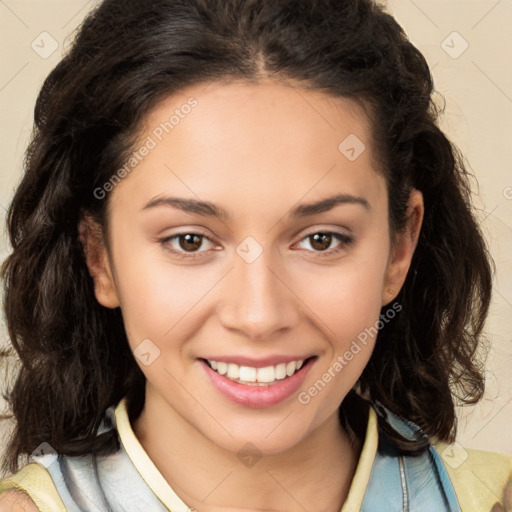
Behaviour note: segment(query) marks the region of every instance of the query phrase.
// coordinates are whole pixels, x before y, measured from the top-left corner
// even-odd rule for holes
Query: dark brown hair
[[[420,426],[427,434],[449,442],[455,438],[454,397],[466,403],[476,402],[483,394],[483,371],[475,357],[489,305],[491,289],[491,261],[471,206],[468,178],[461,155],[437,126],[440,110],[433,101],[433,83],[427,63],[391,15],[371,0],[106,0],[87,16],[67,54],[46,79],[36,102],[34,132],[26,154],[24,175],[10,206],[7,221],[13,251],[3,265],[7,327],[20,363],[19,372],[6,395],[17,424],[5,455],[4,468],[18,469],[19,459],[45,441],[61,454],[103,453],[118,448],[112,432],[95,436],[105,410],[128,393],[133,415],[143,407],[145,379],[129,348],[119,309],[109,310],[97,303],[76,228],[84,212],[105,226],[108,197],[100,200],[93,192],[119,169],[129,154],[146,113],[164,98],[195,83],[237,79],[256,82],[263,72],[275,79],[357,101],[369,112],[380,173],[386,177],[389,194],[390,234],[403,229],[409,192],[414,187],[423,193],[426,214],[410,271],[397,299],[404,309],[380,330],[375,350],[358,383],[360,392]],[[419,447],[406,445],[396,433],[396,443],[412,453]]]

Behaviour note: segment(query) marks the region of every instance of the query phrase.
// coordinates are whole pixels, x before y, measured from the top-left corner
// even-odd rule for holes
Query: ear
[[[99,303],[108,308],[114,308],[119,307],[120,303],[112,271],[104,236],[100,225],[89,216],[83,216],[79,223],[79,236],[83,250],[87,267],[94,283],[95,296]]]
[[[386,305],[396,298],[405,281],[418,240],[423,220],[424,211],[423,196],[420,191],[413,189],[410,194],[409,198],[406,224],[402,232],[396,234],[396,242],[392,250],[385,277],[382,295],[382,306]]]

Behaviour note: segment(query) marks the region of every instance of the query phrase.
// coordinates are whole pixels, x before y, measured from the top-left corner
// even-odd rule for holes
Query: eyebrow
[[[202,216],[208,216],[228,220],[230,217],[228,211],[213,203],[199,200],[164,196],[160,196],[152,199],[141,209],[146,210],[161,206],[171,206],[186,212],[196,214]],[[367,199],[363,197],[359,197],[348,194],[338,194],[315,202],[302,204],[295,207],[286,215],[290,218],[296,218],[314,215],[328,211],[339,205],[352,204],[357,204],[363,206],[366,210],[370,211],[371,207]]]

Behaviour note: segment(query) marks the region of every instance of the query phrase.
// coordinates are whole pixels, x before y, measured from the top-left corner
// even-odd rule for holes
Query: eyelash
[[[330,235],[342,243],[337,248],[323,251],[309,251],[312,252],[316,252],[320,258],[321,257],[331,256],[340,252],[346,247],[354,243],[355,239],[351,236],[341,233],[330,231],[315,231],[304,236],[299,242],[299,243],[311,237],[316,234]],[[169,242],[175,239],[178,239],[186,235],[196,235],[213,243],[213,242],[209,237],[204,234],[196,232],[182,232],[160,240],[165,249],[171,252],[179,258],[188,259],[193,259],[203,257],[202,253],[206,251],[188,253],[185,251],[179,251],[170,247]]]

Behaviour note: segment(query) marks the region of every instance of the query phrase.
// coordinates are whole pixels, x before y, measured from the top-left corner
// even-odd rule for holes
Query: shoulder
[[[0,495],[0,512],[38,512],[39,510],[29,496],[23,492],[14,490],[15,491],[9,491],[4,494]]]
[[[97,465],[92,462],[92,453],[81,456],[75,456],[60,455],[53,451],[44,451],[31,455],[29,463],[22,467],[19,471],[0,480],[0,512],[18,511],[59,512],[66,512],[66,505],[72,502],[67,485],[68,477],[75,477],[90,490],[91,478]],[[104,420],[100,426],[98,435],[115,428],[114,406],[107,408]],[[109,456],[98,457],[109,471],[112,466],[112,461]]]
[[[460,503],[462,510],[470,509],[478,505],[478,510],[490,510],[496,502],[504,504],[507,493],[512,493],[512,456],[505,454],[483,450],[466,448],[457,443],[449,444],[438,442],[433,445],[440,455],[442,459]]]
[[[0,496],[0,512],[38,512],[39,510],[35,504],[32,500],[26,493],[20,491],[12,490],[7,492]]]
[[[56,488],[52,478],[46,468],[36,463],[29,463],[17,472],[12,475],[0,480],[0,493],[1,505],[0,512],[17,511],[19,510],[29,512],[35,510],[42,511],[51,510],[57,512],[65,512],[65,507]]]

